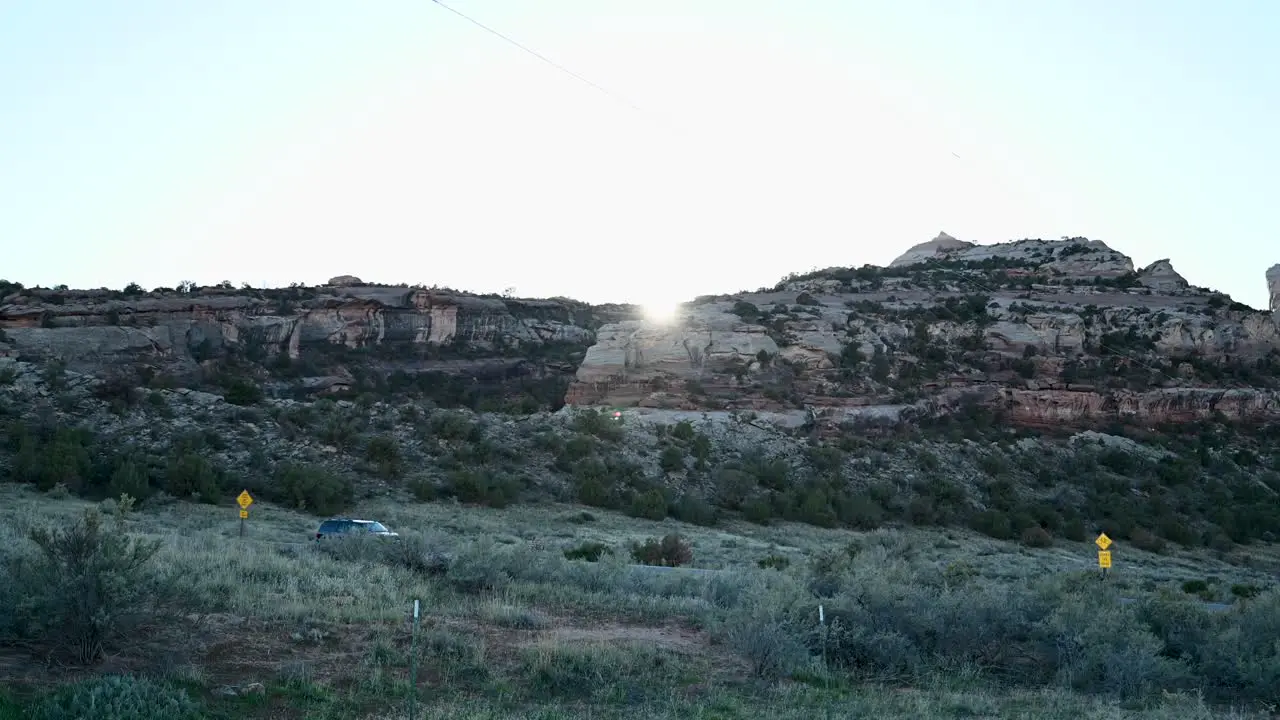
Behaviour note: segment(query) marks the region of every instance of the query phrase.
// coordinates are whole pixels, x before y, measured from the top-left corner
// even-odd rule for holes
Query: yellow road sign
[[[247,509],[254,501],[250,494],[245,489],[237,498],[237,502],[242,509]]]
[[[1099,567],[1103,569],[1108,569],[1112,567],[1111,551],[1101,550],[1098,553],[1098,559]]]
[[[239,515],[241,519],[247,519],[248,515],[248,511],[245,509],[243,509],[239,511]]]
[[[1105,533],[1101,533],[1095,540],[1096,545],[1103,551],[1107,550],[1112,545],[1112,541]]]

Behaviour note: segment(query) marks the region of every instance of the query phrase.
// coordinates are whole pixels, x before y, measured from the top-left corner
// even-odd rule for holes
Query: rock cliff
[[[630,306],[592,306],[568,300],[516,299],[418,287],[370,285],[353,276],[336,276],[326,286],[257,290],[224,286],[175,290],[76,291],[0,285],[0,359],[58,360],[75,372],[107,378],[124,372],[204,391],[231,392],[237,376],[276,396],[395,391],[410,386],[445,405],[516,402],[522,407],[623,406],[674,412],[746,411],[813,418],[831,425],[871,416],[920,418],[954,411],[959,398],[980,402],[1025,425],[1179,422],[1217,416],[1240,419],[1276,416],[1280,379],[1280,315],[1254,310],[1208,290],[1191,287],[1166,258],[1137,271],[1131,259],[1099,241],[1082,238],[1034,239],[980,246],[942,234],[882,267],[834,268],[788,277],[771,289],[690,301],[670,323],[646,321]],[[1279,265],[1267,273],[1274,309],[1280,285]]]
[[[635,321],[604,325],[586,356],[567,395],[569,404],[625,405],[684,410],[812,411],[816,417],[845,418],[851,409],[909,407],[925,413],[947,412],[957,390],[1003,411],[1012,422],[1028,425],[1095,424],[1125,419],[1146,423],[1179,422],[1219,415],[1237,419],[1280,416],[1280,324],[1274,315],[1243,306],[1219,294],[1191,287],[1166,258],[1135,272],[1132,260],[1101,242],[1080,238],[1025,240],[983,247],[943,235],[910,249],[887,267],[835,268],[789,277],[771,290],[698,300],[669,325]],[[1274,290],[1280,269],[1268,275]]]
[[[259,378],[265,385],[275,381],[279,391],[346,389],[354,367],[377,366],[383,375],[441,373],[457,376],[550,374],[568,376],[591,344],[601,321],[631,317],[635,312],[624,306],[595,308],[569,300],[525,300],[477,296],[453,291],[397,286],[355,285],[358,279],[344,275],[324,287],[259,290],[216,287],[142,293],[7,288],[0,300],[0,351],[9,356],[35,360],[58,360],[72,370],[93,375],[112,375],[131,368],[168,376],[174,383],[193,384],[217,372],[217,364],[232,361],[281,372],[261,372]]]
[[[1280,312],[1280,263],[1269,269],[1266,274],[1270,300],[1270,309],[1273,313]]]

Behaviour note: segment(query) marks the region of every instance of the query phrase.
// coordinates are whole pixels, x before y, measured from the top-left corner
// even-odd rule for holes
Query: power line
[[[624,104],[638,112],[643,112],[638,106],[620,95],[554,61],[545,55],[501,32],[438,0],[432,0],[435,4],[494,36],[532,56],[561,72],[599,91]]]

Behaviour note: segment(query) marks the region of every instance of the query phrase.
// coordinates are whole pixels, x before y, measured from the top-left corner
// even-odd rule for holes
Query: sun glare
[[[642,305],[644,317],[651,322],[666,324],[673,322],[676,318],[681,305],[676,302],[649,302]]]

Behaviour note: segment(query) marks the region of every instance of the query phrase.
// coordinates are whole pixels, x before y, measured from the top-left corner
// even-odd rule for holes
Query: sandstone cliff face
[[[953,394],[979,392],[983,402],[1022,425],[1094,424],[1124,419],[1150,423],[1188,421],[1221,415],[1232,418],[1280,417],[1280,324],[1274,314],[1250,311],[1210,292],[1191,288],[1166,259],[1135,272],[1132,260],[1100,242],[1083,239],[1029,240],[979,247],[943,235],[908,251],[887,268],[837,268],[788,278],[771,291],[701,300],[670,324],[622,323],[603,326],[577,373],[567,402],[696,410],[751,409],[781,413],[805,409],[837,423],[850,408],[912,407],[921,412],[946,412]]]
[[[197,371],[201,361],[230,352],[250,353],[263,358],[282,356],[295,360],[330,347],[358,348],[401,347],[399,367],[416,371],[436,369],[465,370],[467,362],[496,357],[517,361],[541,347],[566,346],[584,352],[594,339],[600,321],[591,307],[570,301],[518,300],[479,297],[420,288],[344,285],[337,287],[287,289],[262,292],[207,288],[188,293],[163,293],[130,298],[104,292],[56,292],[40,290],[11,293],[0,302],[0,328],[5,334],[8,355],[61,360],[80,372],[105,373],[129,363],[141,363],[179,376]],[[423,352],[435,347],[436,362],[423,359]],[[457,350],[466,358],[446,358],[447,350]],[[606,309],[600,317],[617,317]],[[302,385],[324,385],[313,380]]]
[[[1155,262],[1143,269],[1139,274],[1138,281],[1144,286],[1157,292],[1170,294],[1187,289],[1189,284],[1173,267],[1168,259],[1162,259]]]

